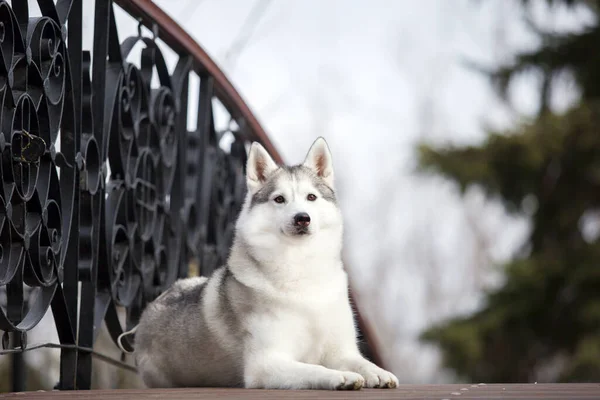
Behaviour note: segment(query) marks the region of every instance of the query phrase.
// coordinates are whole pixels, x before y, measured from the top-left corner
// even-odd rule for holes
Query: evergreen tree
[[[531,216],[532,230],[522,253],[505,267],[505,284],[486,293],[483,307],[472,315],[452,319],[429,329],[421,335],[423,340],[440,346],[445,366],[455,371],[461,379],[479,382],[523,382],[539,380],[541,369],[552,369],[551,379],[562,381],[600,381],[600,242],[596,236],[583,234],[582,223],[600,209],[600,24],[600,1],[572,0],[547,0],[552,5],[565,2],[568,6],[588,7],[596,17],[593,24],[576,33],[548,33],[535,28],[543,43],[534,51],[518,54],[510,65],[503,65],[491,73],[491,79],[502,95],[514,77],[525,70],[537,70],[544,75],[544,83],[540,92],[541,106],[539,114],[534,120],[508,132],[491,132],[485,142],[478,146],[434,148],[422,144],[419,149],[421,168],[441,174],[456,182],[463,191],[470,185],[480,185],[490,197],[501,201],[510,212],[524,213],[524,199],[536,199],[537,207]],[[563,70],[571,73],[580,89],[581,98],[570,110],[559,115],[548,109],[548,101],[554,77]]]

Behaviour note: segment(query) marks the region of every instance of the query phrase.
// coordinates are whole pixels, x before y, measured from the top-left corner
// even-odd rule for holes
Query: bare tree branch
[[[199,7],[204,1],[205,0],[188,0],[181,14],[181,18],[182,24],[183,25],[187,22],[189,22]]]
[[[243,51],[245,49],[255,33],[256,29],[271,3],[271,0],[257,0],[245,20],[232,44],[225,54],[224,59],[224,65],[228,66],[229,71],[233,69],[238,58]]]

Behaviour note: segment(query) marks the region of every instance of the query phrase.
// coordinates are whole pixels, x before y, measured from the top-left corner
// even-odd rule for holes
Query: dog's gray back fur
[[[190,278],[178,281],[160,297],[149,305],[144,312],[136,333],[136,361],[143,371],[142,378],[149,387],[232,386],[243,386],[241,355],[224,348],[214,331],[208,325],[204,309],[208,295],[229,328],[228,336],[233,334],[239,342],[243,342],[239,328],[239,315],[252,303],[250,293],[236,279],[226,265],[215,271],[210,283],[210,291],[207,295],[207,278]]]

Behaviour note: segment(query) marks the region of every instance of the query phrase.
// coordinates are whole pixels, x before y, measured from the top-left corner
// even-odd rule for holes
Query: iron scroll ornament
[[[0,173],[2,184],[0,188],[0,287],[4,287],[6,292],[5,307],[0,308],[0,330],[5,332],[3,343],[6,343],[6,332],[18,332],[25,342],[25,333],[33,328],[42,318],[63,283],[65,264],[75,200],[75,166],[68,160],[73,160],[75,155],[73,97],[69,95],[71,91],[71,72],[69,68],[69,57],[65,43],[66,34],[59,12],[45,3],[45,14],[38,18],[29,18],[26,2],[15,2],[13,9],[3,0],[0,3],[0,122],[2,131],[0,135]]]
[[[2,130],[0,137],[0,309],[0,330],[4,331],[2,346],[27,350],[26,335],[51,307],[62,344],[60,389],[87,389],[91,383],[91,350],[103,320],[114,338],[136,323],[144,307],[176,279],[187,275],[189,260],[196,260],[206,276],[226,259],[232,237],[233,225],[244,197],[243,170],[248,142],[257,139],[248,128],[231,131],[233,140],[229,150],[222,150],[223,133],[215,130],[213,103],[218,96],[214,79],[189,54],[180,54],[175,69],[169,72],[156,35],[131,37],[119,41],[112,2],[99,0],[95,6],[94,51],[82,52],[81,24],[82,0],[38,0],[41,17],[31,17],[27,2],[0,0],[0,118]],[[200,75],[197,128],[191,131],[187,130],[189,74]],[[123,325],[116,314],[119,306],[128,312]],[[142,47],[139,60],[131,60],[132,48]]]

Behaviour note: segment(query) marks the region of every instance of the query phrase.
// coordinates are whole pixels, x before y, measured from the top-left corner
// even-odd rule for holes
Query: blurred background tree
[[[422,340],[440,346],[444,366],[454,371],[462,380],[495,382],[560,381],[575,382],[600,380],[600,245],[599,241],[600,191],[600,24],[600,0],[547,0],[554,7],[586,7],[594,14],[594,22],[577,32],[560,33],[543,31],[530,20],[529,24],[542,41],[537,49],[515,55],[513,62],[489,71],[492,84],[504,98],[514,78],[523,72],[536,71],[543,77],[540,89],[540,107],[537,117],[508,132],[491,132],[483,144],[476,146],[439,148],[423,145],[419,148],[421,169],[441,174],[456,182],[464,192],[471,184],[481,186],[491,198],[498,200],[511,212],[528,215],[532,223],[529,238],[513,261],[504,266],[505,280],[501,286],[486,293],[483,307],[470,316],[458,317],[432,327],[422,334]],[[549,102],[555,78],[562,73],[571,74],[580,94],[579,101],[563,113],[552,112]],[[521,1],[526,11],[530,1]]]

